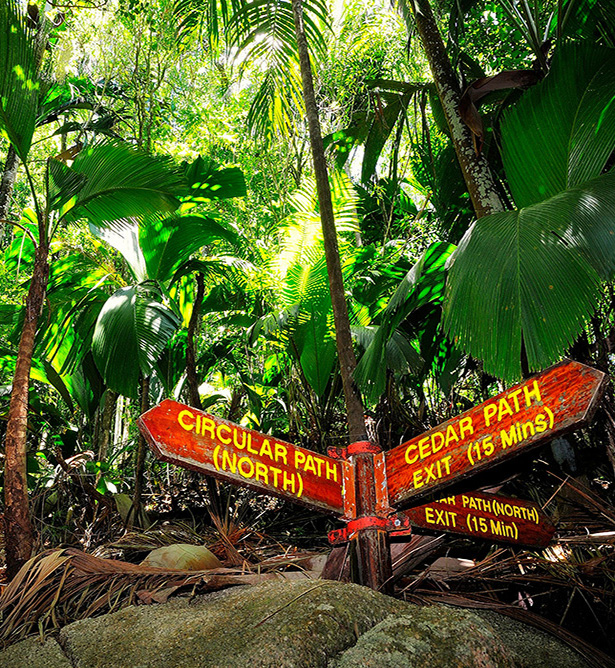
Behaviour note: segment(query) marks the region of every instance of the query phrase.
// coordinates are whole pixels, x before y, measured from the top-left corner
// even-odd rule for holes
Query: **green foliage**
[[[145,376],[150,375],[167,342],[175,332],[180,323],[178,316],[163,303],[163,295],[155,283],[148,282],[120,289],[105,303],[99,314],[93,336],[92,347],[95,362],[107,386],[129,397],[136,398],[140,372]]]
[[[371,335],[362,334],[366,349],[355,371],[355,379],[370,400],[376,400],[385,390],[387,370],[402,371],[409,367],[416,373],[423,363],[418,353],[398,329],[401,323],[414,312],[427,305],[439,305],[443,299],[446,274],[446,263],[454,250],[454,246],[441,242],[430,246],[401,282],[387,304],[379,319],[380,323],[377,328],[368,330]]]
[[[42,33],[37,36],[36,31],[30,25],[22,4],[16,0],[5,0],[0,6],[0,53],[2,57],[2,68],[0,72],[0,129],[12,144],[22,161],[27,161],[34,131],[40,92],[39,72],[41,55],[37,46],[37,40],[44,39]]]
[[[615,173],[609,173],[582,186],[570,189],[550,199],[520,210],[491,215],[480,219],[460,243],[449,277],[445,310],[445,325],[450,336],[469,353],[484,361],[486,371],[511,380],[521,377],[521,354],[523,341],[530,370],[539,370],[556,361],[577,337],[585,319],[590,317],[596,306],[602,280],[611,276],[615,266],[615,236],[613,232],[615,221]]]
[[[141,224],[139,232],[139,244],[144,257],[149,278],[164,283],[168,283],[178,268],[189,259],[191,255],[203,247],[215,241],[222,239],[232,243],[236,240],[236,235],[220,223],[208,217],[193,215],[176,215],[165,218],[161,216],[148,218]]]
[[[115,224],[125,218],[175,210],[179,204],[178,196],[185,187],[180,176],[168,159],[156,158],[119,143],[103,143],[84,150],[75,158],[72,167],[50,172],[57,191],[73,193],[68,201],[63,197],[55,204],[60,206],[60,216],[69,221],[85,218],[96,225]]]
[[[524,95],[503,122],[504,163],[516,201],[527,205],[519,210],[488,216],[478,221],[460,243],[448,282],[445,315],[445,329],[467,352],[483,360],[487,371],[508,379],[520,378],[522,355],[526,355],[530,371],[550,365],[571,345],[597,304],[601,281],[611,277],[615,264],[612,229],[614,172],[600,175],[615,146],[615,110],[611,85],[604,86],[615,74],[612,52],[581,44],[563,50],[545,81]]]
[[[568,188],[577,186],[601,174],[615,147],[615,50],[597,47],[591,44],[570,44],[557,52],[550,73],[541,84],[527,91],[519,102],[503,116],[501,127],[502,137],[502,157],[510,189],[518,207],[525,207],[552,197]]]

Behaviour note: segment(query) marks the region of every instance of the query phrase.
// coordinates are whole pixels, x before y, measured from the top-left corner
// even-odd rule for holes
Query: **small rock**
[[[176,544],[158,548],[149,553],[147,557],[142,561],[142,565],[174,570],[180,570],[197,571],[221,568],[222,564],[214,554],[206,547],[188,544]]]

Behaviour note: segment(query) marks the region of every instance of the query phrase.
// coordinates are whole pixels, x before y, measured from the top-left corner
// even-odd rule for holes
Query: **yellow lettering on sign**
[[[235,428],[233,431],[233,443],[236,448],[241,450],[246,447],[246,441],[247,435],[245,431]],[[238,435],[241,435],[241,442],[238,441]]]
[[[419,455],[420,459],[424,459],[431,453],[428,448],[430,440],[430,436],[423,438],[419,440],[418,445]]]
[[[300,450],[295,450],[295,468],[299,468],[305,463],[306,459],[305,453]]]
[[[255,465],[255,478],[257,481],[261,479],[263,483],[269,485],[268,468],[264,463],[258,462]]]
[[[538,402],[542,401],[537,381],[535,380],[533,383],[533,388],[531,391],[527,386],[523,387],[526,401],[526,406],[529,407],[531,406],[531,399],[534,398]]]
[[[265,439],[261,445],[259,453],[259,457],[267,456],[272,462],[274,458],[270,443],[268,439]]]
[[[250,454],[258,455],[258,450],[254,449],[252,446],[252,434],[248,432],[247,452],[252,453]]]
[[[177,420],[180,425],[184,430],[188,431],[192,431],[194,427],[194,422],[185,422],[185,418],[188,418],[194,420],[194,415],[188,410],[182,410],[178,415]]]
[[[491,403],[484,406],[483,411],[484,418],[486,427],[490,426],[492,418],[496,415],[497,411],[497,404]]]
[[[460,429],[460,433],[462,440],[466,435],[466,430],[469,435],[473,435],[474,431],[473,422],[471,416],[466,416],[460,420],[459,425]]]
[[[411,453],[412,449],[416,451],[417,447],[416,445],[409,445],[407,449],[406,448],[405,458],[406,462],[410,465],[414,464],[418,459],[419,458],[419,454],[417,453],[413,455]]]
[[[459,442],[459,438],[456,433],[453,425],[449,425],[447,429],[446,436],[446,447],[448,448],[451,440],[453,440],[457,442]]]
[[[208,432],[211,439],[216,439],[216,432],[215,434],[216,427],[215,422],[209,418],[203,416],[201,423],[201,435],[205,435],[205,432]]]
[[[338,483],[338,467],[336,463],[327,461],[326,464],[326,476],[327,480],[333,480]]]
[[[221,443],[226,444],[230,444],[232,441],[231,432],[231,428],[227,425],[223,423],[218,425],[216,430],[217,438]],[[228,432],[228,436],[223,436],[222,433],[224,431]]]
[[[499,402],[498,417],[498,422],[502,420],[505,416],[513,416],[513,412],[511,408],[505,398],[501,398]]]
[[[306,458],[306,460],[304,470],[306,472],[310,472],[314,474],[315,475],[317,475],[317,473],[315,465],[314,458],[312,455],[308,454]]]
[[[288,466],[288,454],[286,446],[279,443],[275,443],[275,460],[277,464],[281,459],[285,466]]]

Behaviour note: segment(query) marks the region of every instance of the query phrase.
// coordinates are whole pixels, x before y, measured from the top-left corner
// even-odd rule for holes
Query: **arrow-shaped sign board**
[[[351,468],[348,464],[246,428],[171,400],[166,400],[139,417],[139,427],[159,459],[204,473],[232,483],[340,515],[344,514],[343,490],[345,477],[351,475]]]
[[[544,547],[549,544],[555,532],[555,527],[537,504],[493,494],[471,492],[443,498],[438,501],[404,511],[412,525],[425,529],[439,532],[452,533],[498,542],[535,547]]]
[[[390,505],[394,507],[404,507],[424,496],[479,473],[520,453],[586,424],[602,393],[605,381],[604,373],[574,361],[565,361],[492,398],[478,406],[385,453],[387,485]]]

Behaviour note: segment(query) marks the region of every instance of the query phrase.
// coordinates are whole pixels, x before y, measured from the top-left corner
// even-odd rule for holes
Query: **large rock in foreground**
[[[110,615],[76,622],[63,628],[56,643],[50,640],[44,645],[31,638],[0,653],[0,668],[180,668],[434,668],[583,668],[587,665],[571,650],[543,634],[512,623],[498,616],[495,622],[488,616],[444,606],[417,607],[354,585],[326,581],[280,582],[230,589],[194,599],[176,599],[162,605],[131,607]]]

